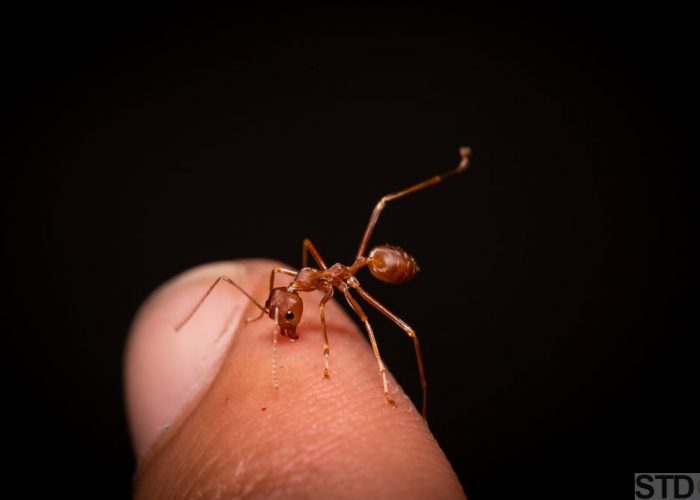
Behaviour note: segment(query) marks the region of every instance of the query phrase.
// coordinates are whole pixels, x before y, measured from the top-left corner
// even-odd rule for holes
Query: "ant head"
[[[277,312],[277,319],[279,323],[282,335],[286,336],[293,340],[297,339],[296,327],[301,319],[303,311],[303,303],[301,297],[295,292],[289,292],[286,288],[282,287],[273,289],[265,305],[267,311],[270,317],[274,320]]]

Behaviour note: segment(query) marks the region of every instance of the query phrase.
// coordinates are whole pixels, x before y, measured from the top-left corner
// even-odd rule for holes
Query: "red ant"
[[[441,182],[444,178],[464,172],[469,165],[470,147],[461,147],[460,152],[461,160],[457,167],[400,191],[384,196],[375,206],[361,241],[354,263],[350,267],[337,263],[328,267],[309,238],[304,240],[302,250],[302,269],[298,271],[277,267],[272,269],[270,277],[270,292],[264,307],[227,276],[221,276],[215,281],[186,318],[176,327],[176,331],[183,327],[195,313],[216,285],[222,280],[236,287],[261,310],[260,316],[246,320],[247,322],[259,319],[265,314],[275,321],[274,341],[278,332],[292,340],[298,339],[296,328],[302,316],[303,302],[299,293],[320,290],[326,293],[319,304],[324,343],[324,377],[329,379],[329,348],[325,317],[325,304],[333,297],[335,287],[342,292],[351,307],[364,323],[382,378],[385,401],[393,406],[397,406],[389,395],[385,366],[381,358],[372,328],[364,311],[350,293],[351,288],[367,302],[403,329],[413,339],[423,395],[422,416],[426,415],[427,387],[418,337],[411,327],[381,304],[364,290],[355,276],[358,270],[366,266],[374,277],[387,283],[398,284],[406,282],[413,278],[418,269],[415,259],[401,248],[388,245],[381,245],[374,248],[365,256],[366,247],[381,213],[387,203]],[[287,287],[274,287],[274,277],[278,273],[294,277]],[[307,259],[309,252],[320,269],[307,267]]]

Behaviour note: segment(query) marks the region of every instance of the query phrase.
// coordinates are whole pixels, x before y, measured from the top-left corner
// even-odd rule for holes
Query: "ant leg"
[[[346,287],[345,289],[341,289],[347,301],[363,322],[366,328],[374,354],[378,364],[380,373],[382,377],[384,394],[386,402],[395,407],[396,407],[396,403],[389,395],[386,373],[386,369],[380,355],[376,340],[371,326],[365,313],[361,307],[348,291]]]
[[[274,267],[271,271],[270,280],[269,293],[270,295],[274,287],[274,279],[276,273],[280,273],[292,276],[296,276],[297,272],[292,270],[287,269],[278,267]],[[246,324],[251,322],[256,321],[262,318],[266,311],[261,309],[261,313],[256,317],[246,318]]]
[[[176,332],[180,330],[193,316],[203,303],[218,283],[223,280],[236,288],[240,291],[254,304],[263,312],[267,310],[261,305],[249,294],[244,290],[230,278],[226,276],[220,276],[211,286],[193,309],[175,328]]]
[[[439,183],[445,178],[462,172],[466,170],[468,166],[469,156],[471,152],[470,148],[463,146],[460,150],[461,161],[457,167],[442,174],[434,176],[424,181],[400,191],[383,196],[375,207],[371,215],[369,222],[362,239],[355,260],[359,260],[364,254],[368,242],[381,213],[387,202],[397,199]]]
[[[323,335],[324,341],[324,378],[329,379],[329,347],[326,324],[325,317],[325,304],[330,300],[335,290],[331,287],[322,299],[320,303],[320,315],[322,326]]]
[[[359,286],[353,287],[361,297],[370,304],[404,330],[413,341],[416,355],[423,395],[422,406],[422,416],[426,418],[427,400],[427,384],[425,376],[420,346],[418,338],[414,330],[407,324],[390,311]]]
[[[250,323],[258,320],[262,318],[266,311],[262,310],[258,316],[254,317],[250,317],[245,319],[246,324],[247,323]]]
[[[312,253],[311,254],[317,264],[321,269],[325,270],[328,268],[313,243],[307,238],[303,241],[302,256],[302,268],[307,267],[308,253]]]

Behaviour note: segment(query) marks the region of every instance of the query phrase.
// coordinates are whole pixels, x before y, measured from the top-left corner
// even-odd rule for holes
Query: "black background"
[[[689,465],[698,447],[692,404],[697,402],[698,190],[692,179],[694,124],[698,111],[695,34],[688,11],[617,5],[548,8],[464,7],[460,11],[415,5],[311,7],[248,9],[176,6],[135,8],[102,4],[7,11],[3,31],[2,161],[5,285],[3,377],[6,389],[6,455],[14,465],[7,481],[45,494],[65,491],[79,497],[129,497],[133,464],[123,409],[121,371],[123,342],[135,309],[158,284],[197,263],[259,255],[298,265],[302,238],[310,236],[328,261],[350,263],[372,207],[381,195],[454,166],[462,143],[474,148],[472,168],[464,175],[388,207],[372,242],[400,244],[416,257],[422,270],[414,282],[397,288],[359,276],[368,290],[413,325],[423,340],[430,389],[429,423],[472,499],[527,493],[565,495],[596,490],[602,476],[627,477],[635,464]],[[385,319],[373,315],[385,360],[416,401],[420,391],[410,342]]]

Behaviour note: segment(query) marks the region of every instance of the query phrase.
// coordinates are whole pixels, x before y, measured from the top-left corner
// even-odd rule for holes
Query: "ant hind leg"
[[[425,376],[421,351],[419,341],[417,335],[413,329],[366,292],[365,290],[358,286],[354,288],[360,296],[405,331],[408,336],[413,340],[418,367],[423,396],[422,405],[422,416],[426,419],[427,401],[427,384]]]
[[[389,194],[382,197],[375,207],[372,213],[359,247],[356,257],[356,261],[363,257],[369,240],[373,232],[375,226],[387,202],[395,200],[424,189],[441,182],[444,179],[451,176],[465,171],[469,164],[469,157],[472,151],[467,147],[461,147],[459,151],[460,157],[460,162],[458,166],[440,175],[436,175],[414,185],[400,191]]]
[[[384,394],[386,402],[396,408],[396,403],[389,395],[388,385],[385,366],[381,358],[376,340],[371,326],[365,313],[361,307],[352,296],[347,289],[343,289],[342,291],[347,301],[363,322],[366,328],[373,351],[378,364],[379,370],[382,378]]]

